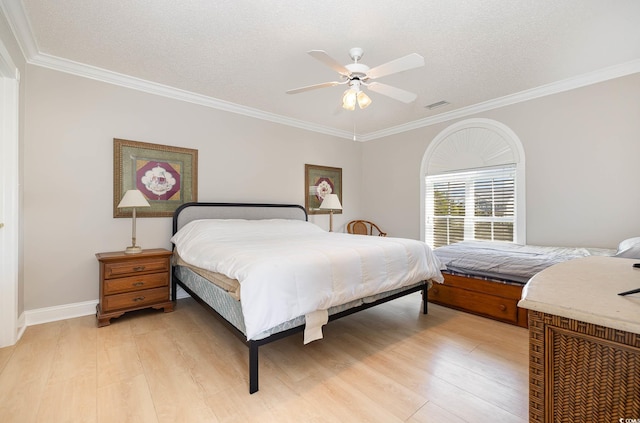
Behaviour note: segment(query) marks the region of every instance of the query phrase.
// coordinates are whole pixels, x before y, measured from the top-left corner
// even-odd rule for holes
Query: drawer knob
[[[145,268],[145,266],[136,266],[138,267],[134,267],[133,270],[134,271],[143,271]]]
[[[502,311],[506,311],[506,307],[507,308],[504,304],[500,304],[499,309]]]
[[[139,297],[137,297],[132,300],[133,302],[137,302],[142,301],[146,298],[143,296]]]
[[[142,281],[138,281],[140,282],[136,282],[132,284],[132,286],[137,287],[143,286],[144,284],[144,282]]]
[[[439,293],[439,289],[437,288],[432,288],[434,294],[438,294]]]

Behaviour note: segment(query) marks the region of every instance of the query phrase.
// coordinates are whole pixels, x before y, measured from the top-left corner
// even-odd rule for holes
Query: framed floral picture
[[[342,204],[342,169],[340,168],[312,165],[310,164],[305,164],[305,207],[308,214],[328,214],[330,210],[322,210],[319,208],[326,194],[336,194]],[[334,210],[333,214],[339,214],[343,212],[340,210]]]
[[[113,217],[130,217],[133,211],[129,208],[118,209],[117,206],[126,191],[132,189],[139,189],[151,206],[136,209],[137,217],[168,217],[172,216],[176,208],[184,203],[197,201],[197,168],[198,150],[176,147],[119,139],[114,139],[114,178]]]

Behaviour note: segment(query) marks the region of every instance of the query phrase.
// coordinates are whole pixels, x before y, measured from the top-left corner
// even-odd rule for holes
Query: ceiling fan
[[[286,91],[287,94],[295,94],[311,90],[345,84],[348,88],[343,95],[343,103],[342,107],[348,110],[354,110],[357,103],[362,110],[371,104],[371,100],[361,89],[365,87],[369,90],[405,103],[411,103],[417,98],[416,94],[388,85],[371,81],[385,76],[424,66],[424,58],[416,53],[411,54],[372,68],[359,62],[363,55],[363,48],[355,48],[349,49],[349,55],[354,62],[346,65],[342,65],[322,50],[310,50],[308,54],[338,72],[341,80],[322,83],[298,88]]]

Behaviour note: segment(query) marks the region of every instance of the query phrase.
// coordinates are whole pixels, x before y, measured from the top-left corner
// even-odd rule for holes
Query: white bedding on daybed
[[[272,219],[262,220],[220,219],[193,220],[182,228],[171,239],[180,258],[189,264],[239,280],[242,308],[248,339],[272,327],[302,315],[314,318],[326,314],[327,308],[378,293],[414,284],[422,280],[443,281],[439,262],[428,245],[420,241],[399,238],[363,236],[328,232],[309,222],[294,220]]]

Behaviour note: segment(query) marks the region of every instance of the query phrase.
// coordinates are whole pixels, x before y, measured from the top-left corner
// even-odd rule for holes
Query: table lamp
[[[336,194],[326,194],[319,208],[322,209],[328,209],[330,214],[330,227],[329,232],[332,232],[332,226],[333,210],[343,210],[339,199]]]
[[[127,190],[117,207],[120,208],[132,208],[132,245],[125,249],[125,254],[134,254],[141,253],[143,249],[139,246],[136,246],[136,207],[150,207],[150,205],[143,195],[139,190]]]

